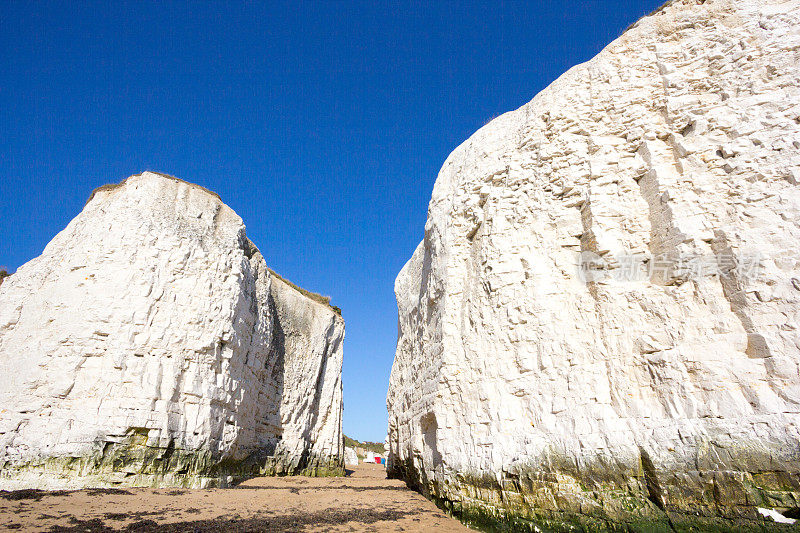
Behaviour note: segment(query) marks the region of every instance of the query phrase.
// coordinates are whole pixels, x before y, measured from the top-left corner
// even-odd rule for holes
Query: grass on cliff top
[[[268,268],[269,272],[274,276],[291,287],[292,288],[308,298],[328,306],[337,314],[341,317],[341,309],[338,307],[330,304],[331,297],[315,293],[302,288],[288,280],[273,270]]]
[[[341,317],[341,309],[330,304],[330,297],[315,293],[302,288],[283,277],[272,269],[269,269],[270,273],[303,295],[315,301],[328,306]],[[149,170],[146,171],[190,186],[201,190],[213,196],[222,201],[220,195],[201,186],[164,173]],[[98,192],[109,191],[116,189],[124,185],[128,178],[127,178],[116,184],[105,184],[95,189],[91,194],[86,202],[87,205]],[[248,240],[248,244],[253,250],[257,250],[254,244]],[[1,283],[3,278],[0,278]]]
[[[671,6],[681,1],[682,0],[666,0],[663,4],[649,13],[641,17],[637,20],[628,26],[623,32],[624,33],[631,29],[635,27],[644,19],[651,16],[656,15],[662,12]],[[695,0],[697,4],[701,4],[705,2],[705,0]]]
[[[220,195],[200,185],[192,183],[165,173],[148,170],[145,172],[148,172],[182,183],[189,185],[215,197],[222,202]],[[94,189],[87,200],[85,205],[91,201],[98,192],[110,191],[118,188],[124,185],[128,178],[126,178],[117,184],[105,184]]]
[[[383,443],[368,442],[361,442],[344,435],[344,442],[345,446],[353,448],[360,447],[381,455],[385,452]]]
[[[9,277],[11,274],[8,273],[6,269],[2,268],[0,268],[0,284],[1,286],[5,278]]]

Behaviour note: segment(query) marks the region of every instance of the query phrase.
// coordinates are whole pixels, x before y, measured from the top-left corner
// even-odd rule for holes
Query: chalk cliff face
[[[99,188],[78,216],[48,244],[41,256],[27,263],[0,285],[0,410],[0,488],[130,485],[223,486],[235,478],[255,474],[307,473],[320,475],[341,473],[343,465],[341,366],[344,321],[324,300],[302,293],[272,273],[253,244],[247,238],[242,220],[213,193],[173,178],[145,171],[116,186]]]
[[[359,462],[357,454],[354,448],[345,447],[345,466],[358,466]]]
[[[571,69],[526,105],[487,124],[448,157],[435,183],[423,240],[396,280],[400,335],[388,393],[390,475],[401,476],[467,520],[498,520],[531,527],[533,523],[559,530],[576,523],[599,529],[651,524],[678,529],[689,525],[763,527],[757,507],[791,510],[800,507],[800,155],[800,2],[796,0],[675,0],[639,22],[590,61]]]

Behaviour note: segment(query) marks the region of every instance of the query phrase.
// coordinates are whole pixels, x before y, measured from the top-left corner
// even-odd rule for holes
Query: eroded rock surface
[[[345,466],[358,466],[359,462],[358,456],[355,449],[349,447],[345,447]]]
[[[321,475],[342,473],[343,465],[341,366],[344,321],[324,300],[303,294],[271,272],[256,247],[247,239],[242,220],[213,193],[174,178],[147,172],[116,185],[99,189],[76,218],[48,244],[41,256],[27,263],[0,285],[0,416],[0,488],[64,488],[113,485],[178,486],[224,485],[237,478],[258,474],[307,473]]]
[[[399,340],[388,393],[390,474],[403,477],[469,521],[500,520],[522,527],[545,526],[558,530],[576,524],[601,530],[641,525],[680,529],[688,526],[766,528],[757,507],[796,513],[800,503],[800,280],[800,1],[678,0],[640,21],[593,59],[570,70],[523,107],[491,121],[451,154],[436,179],[423,241],[398,276]],[[587,273],[578,269],[588,255],[597,260]]]

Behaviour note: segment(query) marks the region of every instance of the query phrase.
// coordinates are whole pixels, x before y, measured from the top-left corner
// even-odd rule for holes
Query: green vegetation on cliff
[[[373,452],[377,454],[383,455],[384,451],[384,443],[368,442],[370,441],[361,442],[351,438],[345,435],[344,440],[345,446],[353,448],[362,448]]]
[[[341,316],[341,310],[339,307],[331,305],[329,296],[322,295],[306,290],[290,281],[271,269],[268,269],[271,275],[282,281],[295,290],[299,292],[303,295],[319,303],[329,306],[336,313]]]

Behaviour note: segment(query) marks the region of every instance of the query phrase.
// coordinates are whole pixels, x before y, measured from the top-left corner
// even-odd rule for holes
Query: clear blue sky
[[[591,58],[633,22],[661,4],[654,0],[430,2],[101,2],[33,2],[0,0],[0,264],[12,270],[41,253],[46,243],[78,213],[93,188],[149,169],[168,173],[213,189],[244,219],[249,235],[274,269],[303,287],[329,295],[343,310],[347,328],[344,357],[345,433],[358,439],[383,441],[386,430],[385,396],[396,342],[397,317],[393,291],[394,278],[422,237],[429,197],[439,168],[450,151],[494,116],[519,107],[571,66]]]

